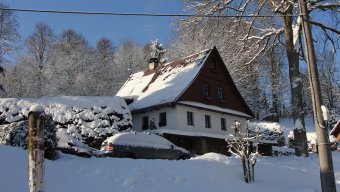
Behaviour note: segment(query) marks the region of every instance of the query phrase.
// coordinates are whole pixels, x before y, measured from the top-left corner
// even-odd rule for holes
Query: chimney
[[[157,58],[150,58],[149,62],[148,69],[151,70],[155,69],[159,64],[159,62]]]

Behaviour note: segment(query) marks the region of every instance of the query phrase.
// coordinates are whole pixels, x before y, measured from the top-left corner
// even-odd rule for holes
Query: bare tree
[[[0,3],[0,72],[3,76],[4,74],[4,70],[3,65],[5,61],[6,63],[5,55],[9,54],[11,52],[16,49],[15,44],[20,37],[17,30],[19,25],[17,21],[17,19],[15,13],[11,11],[4,10],[1,8],[8,8],[7,4]],[[0,90],[4,91],[3,86],[0,82]]]
[[[286,48],[286,52],[289,66],[289,72],[291,88],[291,94],[292,112],[296,130],[300,130],[305,133],[303,102],[302,101],[302,86],[301,75],[299,70],[300,66],[299,59],[300,50],[299,32],[301,28],[301,20],[299,16],[296,21],[292,15],[299,12],[297,1],[291,1],[285,0],[281,1],[275,0],[253,1],[249,0],[241,1],[232,0],[228,1],[216,0],[206,0],[202,1],[194,0],[186,0],[187,8],[193,10],[196,15],[214,15],[218,16],[229,15],[235,15],[242,16],[252,14],[254,17],[236,17],[231,20],[235,23],[246,23],[247,33],[241,40],[248,42],[239,52],[247,53],[250,50],[257,50],[257,54],[247,63],[252,63],[257,57],[271,48],[279,44],[284,44]],[[309,7],[311,11],[315,9],[319,9],[337,11],[340,5],[340,2],[333,0],[328,1],[310,1]],[[215,29],[217,25],[211,26],[206,23],[209,18],[192,17],[182,22],[187,25],[202,26],[205,28]],[[297,155],[308,155],[307,144],[304,139],[296,149]],[[270,25],[266,22],[267,18],[263,17],[259,17],[259,15],[266,15],[270,15],[277,14],[281,15],[282,20],[276,20]],[[322,28],[328,32],[339,33],[339,31],[334,28],[327,26],[313,20],[312,23]],[[217,18],[218,22],[224,18]],[[281,41],[284,37],[284,42]]]
[[[111,41],[111,40],[105,37],[103,37],[97,42],[96,47],[97,53],[98,51],[100,61],[104,64],[112,60],[113,60],[114,56],[115,48],[114,44]]]
[[[228,144],[229,152],[235,155],[241,160],[242,164],[244,178],[246,183],[250,183],[255,181],[255,165],[260,154],[258,152],[258,141],[260,137],[259,132],[258,130],[257,133],[255,137],[250,137],[248,131],[248,127],[246,127],[246,131],[244,134],[241,130],[241,126],[240,122],[236,121],[235,121],[232,127],[233,130],[234,128],[235,134],[231,134],[227,135],[225,140]]]
[[[261,64],[264,68],[265,74],[264,73],[265,78],[264,78],[266,83],[265,85],[269,88],[271,92],[269,96],[271,103],[270,101],[271,106],[270,107],[270,113],[275,113],[279,115],[280,117],[281,113],[280,108],[282,103],[284,92],[286,90],[287,85],[285,80],[284,79],[284,67],[285,67],[283,59],[284,57],[284,51],[282,45],[281,47],[277,46],[267,51],[261,60]]]
[[[28,54],[32,57],[28,57],[32,61],[27,61],[28,63],[32,63],[32,67],[36,68],[33,71],[37,79],[37,97],[41,97],[43,95],[42,90],[43,86],[44,70],[44,66],[49,63],[51,62],[51,54],[50,52],[52,48],[52,46],[55,40],[55,36],[51,28],[46,24],[41,22],[36,25],[34,31],[32,35],[30,35],[26,41],[28,52]]]
[[[136,42],[130,39],[124,39],[118,47],[115,56],[115,62],[117,63],[118,67],[119,74],[116,75],[120,77],[121,78],[119,78],[122,84],[123,83],[127,80],[130,75],[131,74],[139,71],[143,71],[147,69],[147,62],[145,59],[144,60],[142,47]]]
[[[117,81],[119,81],[117,77],[116,78],[117,70],[117,66],[114,59],[115,49],[116,49],[113,43],[109,38],[103,37],[97,42],[96,47],[96,54],[98,58],[97,60],[97,64],[94,68],[92,72],[93,72],[93,80],[97,86],[95,88],[95,95],[114,95],[116,90],[115,89],[115,85]]]
[[[88,42],[87,41],[83,36],[82,34],[76,32],[75,30],[71,29],[66,29],[60,36],[58,42],[58,47],[67,54],[72,54],[70,53],[76,51],[80,48],[83,48],[88,46]]]
[[[340,80],[340,68],[339,63],[335,63],[335,54],[331,52],[325,52],[322,58],[321,56],[318,63],[320,63],[319,68],[321,83],[322,96],[326,106],[332,111],[335,110],[340,107],[340,100],[339,96],[340,92],[339,88]]]

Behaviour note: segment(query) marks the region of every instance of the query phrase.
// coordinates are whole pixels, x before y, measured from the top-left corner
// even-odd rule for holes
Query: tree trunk
[[[242,160],[242,162],[244,175],[245,181],[247,184],[249,181],[247,175],[247,170],[246,161],[244,157]]]
[[[293,41],[293,31],[292,27],[293,21],[293,17],[287,16],[283,16],[284,26],[284,31],[286,39],[285,38],[286,44],[286,49],[289,66],[289,73],[291,90],[291,94],[292,114],[294,122],[295,129],[305,131],[304,112],[303,108],[302,95],[302,80],[300,76],[299,65],[299,55],[298,51],[295,47]],[[303,139],[300,146],[296,146],[295,153],[296,151],[296,155],[301,155],[308,156],[307,142],[304,137],[300,139]],[[287,12],[288,15],[293,14],[291,7]]]

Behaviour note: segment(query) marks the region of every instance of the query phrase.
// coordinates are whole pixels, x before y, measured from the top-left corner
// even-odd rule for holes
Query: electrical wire
[[[222,18],[226,18],[235,17],[242,18],[262,17],[262,18],[269,17],[280,17],[284,16],[291,17],[298,17],[298,15],[217,15],[195,14],[184,14],[162,13],[130,13],[108,12],[102,12],[80,11],[76,11],[54,10],[50,10],[30,9],[8,8],[1,7],[0,9],[3,10],[21,12],[43,13],[64,14],[69,14],[90,15],[98,15],[119,16],[136,16],[157,17],[195,17]]]

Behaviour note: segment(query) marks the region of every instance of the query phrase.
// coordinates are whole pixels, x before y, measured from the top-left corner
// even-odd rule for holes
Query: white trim
[[[167,134],[181,135],[185,136],[200,137],[205,137],[221,139],[225,140],[225,136],[224,136],[217,134],[206,133],[198,132],[192,132],[182,131],[166,129],[157,129],[155,130],[146,130],[149,131],[151,133],[162,134],[166,133]]]
[[[251,116],[245,113],[230,109],[218,107],[216,106],[203,104],[201,103],[189,101],[179,101],[178,104],[182,104],[191,106],[198,107],[206,109],[215,111],[229,114],[234,115],[250,118],[252,118]]]

